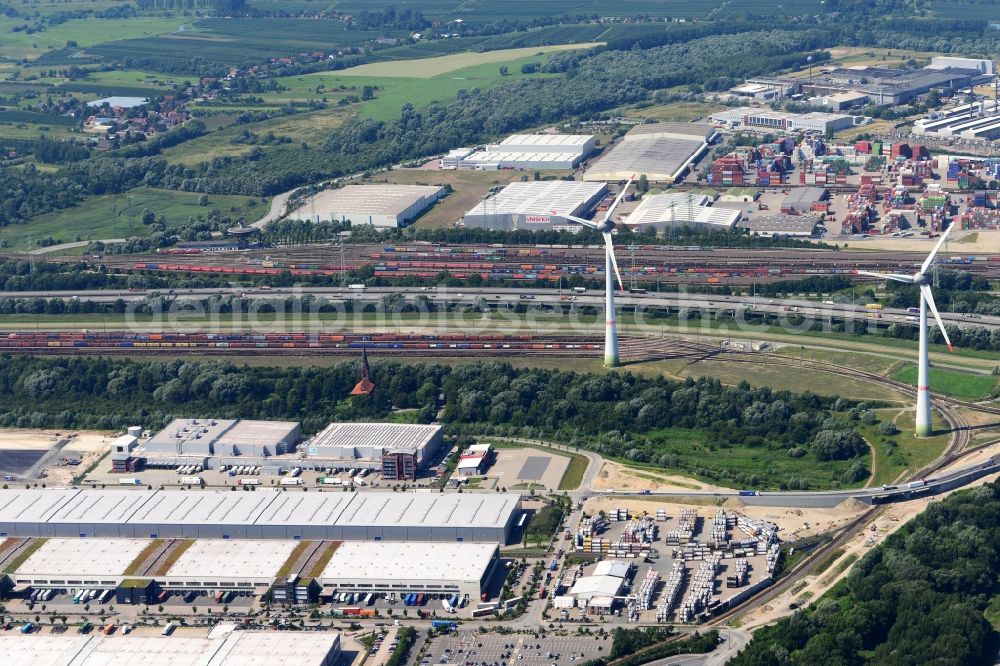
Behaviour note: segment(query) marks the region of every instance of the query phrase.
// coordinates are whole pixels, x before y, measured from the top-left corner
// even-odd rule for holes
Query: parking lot
[[[610,651],[611,640],[594,635],[549,636],[536,638],[532,635],[501,634],[481,634],[463,631],[447,637],[435,639],[421,666],[438,666],[443,665],[466,666],[550,666],[554,664],[565,664],[597,658]]]

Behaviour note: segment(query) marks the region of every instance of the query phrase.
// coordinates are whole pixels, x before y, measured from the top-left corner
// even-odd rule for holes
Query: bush
[[[884,435],[889,436],[893,436],[899,434],[900,430],[892,421],[884,421],[880,426],[879,431]]]

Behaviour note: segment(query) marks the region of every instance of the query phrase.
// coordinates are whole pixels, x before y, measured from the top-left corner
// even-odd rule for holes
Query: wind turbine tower
[[[619,367],[620,361],[616,318],[615,297],[615,278],[623,291],[624,288],[614,252],[611,232],[616,226],[612,218],[614,212],[627,192],[634,178],[630,178],[620,192],[600,222],[585,219],[569,215],[565,217],[584,226],[600,231],[603,236],[605,244],[605,274],[606,278],[605,301],[605,349],[604,366],[610,368]]]
[[[919,339],[916,417],[916,436],[925,437],[932,435],[931,414],[931,400],[929,384],[928,329],[928,309],[932,313],[950,351],[954,350],[935,304],[931,287],[931,277],[928,273],[939,250],[945,242],[953,224],[942,233],[937,243],[916,273],[912,275],[898,274],[884,274],[857,270],[857,274],[871,276],[918,286],[920,295],[919,306]]]

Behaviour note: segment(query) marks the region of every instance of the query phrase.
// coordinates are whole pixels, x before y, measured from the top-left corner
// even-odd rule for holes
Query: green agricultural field
[[[339,47],[356,46],[369,42],[383,35],[379,33],[349,30],[347,24],[339,21],[289,18],[225,19],[207,18],[184,24],[177,30],[146,37],[127,34],[116,37],[118,41],[100,40],[91,43],[96,45],[85,49],[85,54],[113,61],[140,56],[153,61],[174,64],[187,63],[194,53],[207,61],[236,66],[266,61],[303,52],[322,51],[327,53]],[[408,36],[401,32],[389,32],[387,36],[402,38]]]
[[[1,17],[0,22],[0,33],[3,37],[0,41],[0,55],[13,59],[36,59],[48,50],[64,48],[68,41],[75,41],[81,49],[113,40],[133,39],[172,32],[185,21],[181,18],[150,18],[140,17],[128,19],[99,19],[93,18],[73,19],[30,35],[23,32],[12,32],[13,27],[24,24],[24,20]]]
[[[73,242],[78,235],[81,240],[120,238],[148,233],[140,221],[142,211],[147,208],[156,214],[165,216],[170,227],[186,223],[190,216],[207,215],[213,208],[233,218],[245,217],[248,222],[255,221],[268,210],[268,200],[261,200],[252,208],[247,206],[248,197],[237,196],[209,195],[209,205],[204,207],[197,205],[201,194],[146,188],[131,190],[133,216],[131,226],[127,215],[128,201],[126,195],[93,196],[74,208],[50,213],[33,218],[28,224],[0,227],[0,239],[6,240],[13,249],[25,249],[29,243],[38,248],[38,240],[51,237],[63,242]]]
[[[530,62],[545,61],[545,54],[520,57],[457,69],[427,78],[420,78],[357,76],[345,76],[341,74],[316,74],[284,78],[279,80],[282,85],[298,94],[321,98],[324,94],[315,92],[318,86],[335,93],[344,88],[360,92],[364,86],[376,86],[375,99],[364,102],[359,115],[379,120],[388,120],[398,117],[401,107],[408,103],[419,109],[424,108],[434,101],[445,102],[453,100],[459,90],[475,88],[490,89],[521,78],[550,76],[546,74],[525,75],[520,72],[521,66]],[[499,67],[508,66],[509,75],[501,77]],[[419,61],[407,61],[405,67],[409,69],[418,65]]]
[[[422,12],[425,16],[442,20],[461,19],[471,23],[501,21],[513,16],[525,19],[562,15],[575,16],[636,16],[645,15],[663,17],[685,17],[704,16],[719,5],[728,4],[722,0],[708,0],[704,2],[694,2],[686,0],[510,0],[502,3],[490,2],[486,0],[410,0],[405,4],[408,9]],[[400,2],[392,0],[342,0],[336,4],[338,9],[345,12],[358,12],[365,9],[370,11],[379,10],[391,5],[399,6]],[[770,8],[766,13],[774,13],[773,3]],[[748,0],[753,4],[761,0]],[[785,5],[797,5],[797,1]]]
[[[998,377],[987,375],[976,375],[947,369],[931,368],[930,373],[930,384],[932,391],[966,400],[979,400],[987,398],[995,394],[998,388]],[[893,374],[892,378],[915,386],[917,381],[918,369],[916,365],[910,365]]]
[[[389,61],[369,63],[338,71],[338,75],[353,77],[381,77],[426,79],[475,66],[493,63],[503,64],[507,62],[551,52],[582,49],[601,45],[596,43],[567,44],[481,52],[460,53],[423,59],[417,59],[402,61]]]

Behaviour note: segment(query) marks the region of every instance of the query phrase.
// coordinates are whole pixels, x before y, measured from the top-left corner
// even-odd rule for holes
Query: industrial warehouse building
[[[145,442],[142,447],[147,457],[163,454],[168,457],[194,456],[201,457],[230,457],[241,456],[268,457],[292,452],[301,437],[300,424],[295,422],[246,420],[188,419],[179,418],[174,420],[161,431]]]
[[[738,223],[738,228],[747,230],[752,234],[764,237],[777,236],[806,237],[814,235],[820,222],[819,215],[789,215],[779,214],[765,217],[753,217]]]
[[[915,122],[913,129],[913,134],[957,137],[968,139],[982,139],[989,140],[1000,138],[1000,111],[994,102],[980,101],[939,110]]]
[[[534,181],[511,183],[494,195],[483,200],[463,216],[463,224],[467,227],[509,230],[522,230],[543,231],[564,229],[578,230],[580,226],[569,221],[566,216],[585,217],[600,202],[608,188],[602,183],[589,183],[573,181]]]
[[[245,666],[249,664],[267,664],[271,666],[335,666],[341,658],[340,634],[319,632],[297,633],[294,638],[277,632],[218,631],[218,627],[206,637],[131,635],[103,635],[98,632],[88,636],[40,634],[29,635],[13,634],[0,636],[0,655],[6,665],[106,666],[110,664],[142,664],[146,666]]]
[[[39,549],[7,576],[16,587],[111,590],[118,588],[124,592],[135,585],[174,592],[230,590],[258,595],[286,579],[283,573],[303,562],[295,540],[249,540],[198,539],[178,543],[174,554],[151,554],[147,547],[158,542],[148,539],[53,539],[46,540]],[[409,592],[456,595],[479,600],[499,564],[499,546],[495,543],[362,541],[322,544],[332,554],[313,585],[312,599],[337,592],[396,593]],[[164,557],[177,559],[164,571],[149,572],[140,577],[125,572],[141,570],[146,562],[162,562]]]
[[[441,426],[373,423],[334,423],[299,447],[301,428],[298,422],[206,419],[176,419],[144,443],[135,446],[135,439],[113,443],[113,461],[116,471],[137,471],[141,466],[175,468],[187,465],[199,465],[203,469],[220,469],[224,466],[259,465],[263,474],[279,474],[296,468],[317,470],[362,468],[374,470],[382,469],[386,479],[414,479],[418,470],[440,449],[443,439]],[[392,474],[385,474],[387,459],[395,464]]]
[[[866,94],[869,102],[880,106],[904,104],[932,90],[937,90],[947,95],[989,78],[992,65],[976,59],[940,58],[936,63],[922,69],[912,70],[863,65],[837,68],[816,72],[808,78],[776,77],[760,77],[746,80],[746,85],[761,85],[783,90],[786,95],[804,94],[808,97],[824,97],[846,92]],[[947,61],[952,61],[959,66],[951,66]]]
[[[996,66],[994,61],[987,59],[980,59],[949,56],[936,56],[932,58],[930,64],[924,69],[933,70],[938,70],[952,68],[971,70],[978,70],[982,76],[991,77],[996,75]]]
[[[304,444],[303,448],[309,458],[350,462],[365,460],[380,466],[383,457],[390,453],[404,453],[412,456],[417,467],[421,466],[440,449],[443,442],[443,431],[440,425],[425,425],[371,423],[333,423]]]
[[[573,169],[589,155],[593,152],[596,146],[596,137],[591,135],[543,134],[520,134],[507,137],[499,143],[485,146],[481,150],[463,149],[452,151],[440,161],[443,169],[467,169],[488,170],[511,169],[524,170]]]
[[[457,595],[473,600],[478,600],[500,562],[499,550],[496,544],[471,544],[399,543],[350,542],[340,545],[320,576],[324,592],[409,593],[413,592],[438,595]]]
[[[652,227],[658,231],[668,228],[686,226],[709,229],[731,230],[740,219],[742,213],[737,209],[710,207],[711,200],[708,196],[690,193],[666,193],[658,195],[648,195],[643,198],[639,205],[624,221],[624,225],[638,231]]]
[[[676,182],[682,179],[690,166],[705,153],[717,134],[714,128],[707,124],[697,123],[654,123],[636,125],[617,143],[595,160],[584,176],[585,181],[617,182],[644,175],[652,182]]]
[[[790,132],[814,132],[823,134],[849,128],[864,121],[862,117],[835,113],[814,112],[802,114],[749,107],[742,107],[715,112],[708,117],[712,122],[732,127],[742,127],[767,131]]]
[[[396,228],[407,224],[447,194],[446,188],[438,186],[428,186],[385,184],[366,184],[362,185],[348,185],[338,189],[325,190],[313,196],[300,207],[287,216],[294,219],[317,222],[326,221],[350,222],[354,225],[368,224],[379,228]]]
[[[113,538],[109,539],[56,539],[48,540],[13,572],[8,575],[15,584],[82,586],[86,585],[114,587],[121,582],[129,565],[140,555],[147,544],[147,540]]]
[[[54,537],[77,538],[102,537],[132,539],[162,538],[331,540],[352,541],[420,541],[506,543],[520,508],[520,494],[427,494],[380,492],[253,492],[149,490],[1,489],[0,494],[0,537]]]
[[[822,206],[824,201],[828,199],[828,190],[820,187],[800,187],[793,188],[783,201],[781,205],[781,212],[787,215],[802,215],[816,210],[818,206]]]

